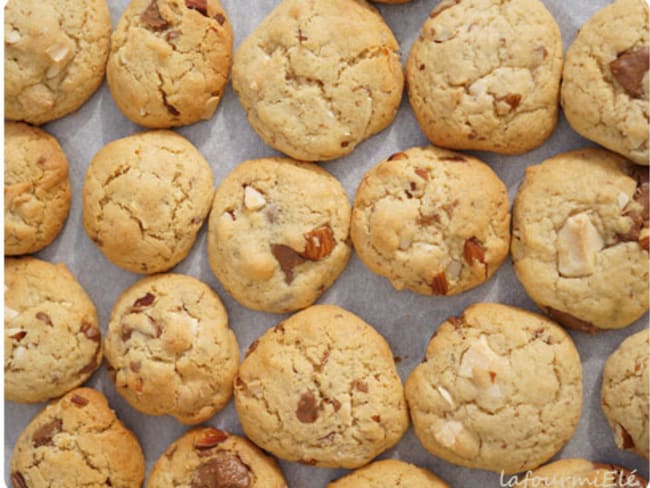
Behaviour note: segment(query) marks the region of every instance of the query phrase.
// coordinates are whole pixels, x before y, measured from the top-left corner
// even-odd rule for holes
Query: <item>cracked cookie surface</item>
[[[407,288],[422,294],[453,295],[479,285],[493,275],[508,254],[510,235],[509,201],[505,185],[488,166],[475,158],[433,147],[409,149],[393,155],[367,172],[357,191],[352,217],[351,235],[355,249],[363,262],[374,272],[389,279],[397,290]]]
[[[546,312],[565,326],[593,333],[603,329],[622,328],[632,323],[648,311],[648,171],[610,152],[598,149],[586,149],[560,154],[526,170],[525,178],[518,191],[513,208],[512,260],[516,275],[532,299]]]
[[[140,488],[144,480],[145,470],[144,457],[139,442],[133,433],[125,427],[112,410],[103,394],[91,388],[77,388],[61,398],[51,403],[35,416],[18,438],[11,461],[11,479],[14,488],[43,488],[55,486],[59,488],[75,488],[79,487],[98,488],[109,486],[116,488]]]
[[[5,7],[5,79],[5,118],[12,120],[21,120],[35,124],[41,124],[61,117],[78,109],[95,91],[103,80],[108,53],[111,28],[111,21],[108,6],[105,0],[10,0]]]
[[[230,294],[242,304],[252,309],[281,313],[300,309],[310,305],[330,286],[344,269],[351,254],[349,239],[350,205],[343,187],[333,176],[317,165],[278,158],[267,158],[243,162],[224,179],[217,190],[210,216],[208,236],[208,255],[212,270]]]
[[[650,346],[649,335],[650,331],[646,328],[623,341],[607,360],[603,370],[602,397],[602,407],[612,430],[616,444],[621,449],[630,450],[645,458],[649,457],[648,447],[649,443],[648,413],[649,409],[649,354]]]
[[[170,445],[156,463],[147,482],[146,488],[207,488],[211,487],[244,488],[287,488],[287,484],[277,463],[272,457],[266,455],[246,439],[211,427],[190,430]]]
[[[352,313],[333,305],[316,305],[299,312],[268,331],[251,345],[235,380],[235,405],[244,432],[257,445],[283,459],[317,466],[354,468],[362,466],[397,443],[409,426],[402,385],[398,376],[391,351],[386,341],[374,329]]]
[[[34,258],[5,258],[4,333],[4,391],[6,400],[21,402],[39,402],[59,396],[83,383],[99,366],[101,361],[100,331],[95,306],[78,282],[63,264],[54,265]]]
[[[207,420],[224,407],[232,396],[232,383],[239,361],[239,349],[235,335],[228,325],[227,313],[218,296],[207,285],[192,277],[178,274],[165,274],[144,278],[122,293],[113,307],[104,344],[104,351],[111,376],[119,393],[136,409],[150,415],[172,415],[184,424],[194,424]]]
[[[408,463],[390,459],[375,462],[357,470],[350,474],[328,484],[328,488],[356,488],[360,487],[371,488],[448,488],[448,485],[428,470],[416,466]]]
[[[4,233],[5,255],[18,255],[36,252],[50,244],[62,229],[70,209],[70,185],[68,175],[68,161],[60,145],[54,137],[42,130],[22,123],[5,122],[4,161],[5,212]]]
[[[232,56],[233,33],[228,17],[218,0],[133,0],[123,14],[111,39],[111,51],[107,66],[107,80],[114,99],[121,111],[133,122],[152,128],[165,128],[185,125],[212,117],[225,89],[229,74]]]
[[[451,317],[441,325],[429,343],[424,360],[407,378],[405,390],[416,435],[427,450],[448,462],[467,467],[514,473],[537,467],[555,454],[572,436],[579,420],[582,403],[582,370],[579,355],[569,335],[559,326],[545,317],[512,307],[496,304],[480,303],[468,307],[461,317]]]
[[[634,471],[612,464],[595,463],[582,459],[564,459],[548,464],[525,475],[520,476],[520,481],[515,488],[533,488],[542,486],[550,488],[583,488],[589,486],[594,487],[613,488],[618,487],[643,488],[647,486],[647,481],[642,478]]]
[[[649,117],[649,18],[649,7],[645,0],[618,0],[599,11],[583,25],[567,52],[562,85],[562,106],[569,123],[579,134],[631,159],[638,164],[646,165],[650,163],[648,147]]]
[[[186,139],[170,131],[160,130],[140,133],[110,142],[95,155],[88,169],[83,189],[83,224],[88,235],[111,262],[129,271],[148,274],[168,270],[186,257],[196,239],[196,235],[209,211],[213,195],[213,176],[209,165],[197,149]]]
[[[349,154],[357,144],[388,126],[395,116],[402,96],[403,76],[396,39],[379,13],[364,0],[283,0],[241,45],[236,52],[233,67],[233,86],[253,128],[268,145],[296,159],[311,161],[330,160]]]
[[[419,38],[413,44],[406,67],[409,100],[422,130],[432,143],[449,148],[484,150],[507,154],[523,153],[541,145],[555,128],[557,120],[562,58],[562,45],[559,28],[551,15],[539,0],[445,0],[436,6],[422,27]]]

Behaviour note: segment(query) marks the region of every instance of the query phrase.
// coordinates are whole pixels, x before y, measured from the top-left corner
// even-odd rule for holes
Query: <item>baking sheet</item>
[[[506,261],[493,278],[483,286],[455,297],[425,297],[408,291],[396,292],[386,279],[373,274],[353,255],[349,265],[332,288],[323,295],[318,302],[337,304],[359,315],[388,339],[395,356],[402,358],[397,366],[403,381],[422,358],[429,337],[446,317],[459,314],[468,305],[479,301],[498,302],[533,310],[537,309],[516,279],[510,261]],[[64,262],[79,280],[97,306],[101,328],[105,332],[111,308],[119,293],[141,277],[111,265],[87,237],[81,225],[81,190],[86,169],[94,154],[109,141],[143,130],[119,113],[105,84],[77,113],[45,126],[60,142],[69,159],[73,197],[70,215],[62,233],[54,243],[36,256],[52,262]],[[617,449],[600,406],[600,382],[604,361],[623,339],[648,325],[648,314],[626,329],[602,333],[595,337],[571,331],[583,361],[584,401],[582,416],[575,436],[555,458],[580,457],[595,461],[619,464],[649,477],[647,461]],[[177,130],[194,143],[209,161],[217,184],[239,163],[245,160],[278,154],[262,142],[249,125],[230,85],[213,119]],[[342,182],[351,201],[363,173],[392,153],[427,143],[416,122],[405,95],[397,117],[389,128],[362,144],[350,156],[323,165]],[[206,247],[206,229],[204,225],[189,256],[172,271],[197,277],[214,288],[223,300],[243,354],[254,339],[286,316],[254,312],[241,306],[225,292],[209,269]],[[150,417],[135,411],[117,394],[103,365],[87,384],[104,392],[121,420],[135,432],[144,449],[148,473],[165,447],[188,429],[170,417]],[[476,153],[494,169],[507,185],[511,201],[528,165],[536,164],[557,153],[592,145],[573,132],[563,118],[551,138],[540,148],[523,155],[509,157],[486,153]],[[501,482],[499,474],[453,466],[427,453],[410,429],[397,446],[379,457],[405,460],[430,469],[455,487],[499,487]],[[422,23],[438,0],[414,0],[404,5],[379,5],[381,11],[400,43],[403,63]],[[545,4],[560,24],[565,48],[572,42],[579,27],[596,11],[610,2],[606,0],[545,0]],[[234,28],[236,47],[274,7],[276,0],[221,0]],[[16,438],[30,420],[44,405],[27,405],[5,402],[5,478],[9,486],[9,461]],[[324,469],[280,461],[290,487],[324,487],[327,482],[344,474],[345,470]],[[232,402],[206,424],[234,433],[242,433]],[[114,27],[129,0],[109,0]]]

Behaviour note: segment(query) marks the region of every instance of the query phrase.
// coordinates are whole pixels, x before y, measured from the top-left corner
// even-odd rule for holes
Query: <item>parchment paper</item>
[[[445,317],[458,314],[469,305],[479,301],[498,302],[531,310],[537,309],[516,279],[509,259],[488,283],[456,297],[425,297],[408,291],[396,292],[387,280],[371,273],[354,255],[345,271],[318,302],[337,304],[359,315],[387,338],[395,355],[401,358],[398,368],[402,381],[422,358],[429,338]],[[112,305],[120,292],[141,278],[110,263],[87,237],[81,225],[81,190],[86,169],[94,154],[108,142],[143,130],[120,114],[105,84],[77,113],[45,126],[60,142],[70,161],[73,198],[70,215],[60,238],[36,256],[51,262],[64,262],[79,280],[97,306],[101,327],[104,334]],[[584,394],[582,416],[575,436],[555,458],[580,457],[595,461],[619,464],[648,476],[648,465],[644,459],[617,449],[600,406],[600,384],[604,361],[623,339],[647,325],[647,314],[640,321],[622,330],[602,333],[594,337],[571,331],[583,362]],[[262,142],[249,125],[235,94],[229,86],[213,119],[177,130],[197,146],[210,163],[217,184],[239,163],[245,160],[278,154]],[[363,173],[392,153],[428,142],[419,129],[405,95],[397,117],[389,128],[362,144],[350,156],[323,165],[342,182],[351,201]],[[254,339],[286,316],[254,312],[243,307],[228,295],[209,269],[206,247],[206,229],[204,225],[189,256],[172,271],[197,277],[212,286],[223,300],[243,354]],[[136,433],[144,449],[148,472],[166,447],[188,429],[171,417],[150,417],[135,411],[116,392],[103,365],[87,384],[102,391],[125,424]],[[563,117],[553,135],[541,148],[520,156],[507,157],[488,153],[477,153],[506,183],[512,200],[526,168],[560,152],[592,145],[572,131]],[[472,488],[500,487],[499,474],[458,467],[436,458],[423,449],[410,428],[398,446],[379,457],[405,460],[430,469],[455,487]],[[400,43],[403,63],[422,24],[438,0],[415,0],[403,5],[378,5]],[[560,25],[566,50],[575,37],[577,29],[596,11],[607,4],[608,0],[543,0]],[[236,47],[276,5],[277,0],[222,0],[234,29]],[[5,402],[5,478],[9,486],[9,462],[16,437],[44,404],[26,405]],[[346,471],[311,467],[282,461],[281,465],[290,487],[322,487]],[[227,407],[207,423],[233,433],[242,433],[232,401]],[[114,27],[129,0],[109,0]]]

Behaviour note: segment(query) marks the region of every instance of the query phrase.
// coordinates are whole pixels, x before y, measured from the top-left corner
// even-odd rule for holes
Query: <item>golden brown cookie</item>
[[[364,0],[283,0],[236,50],[233,68],[233,86],[253,128],[268,145],[298,160],[312,161],[329,160],[347,155],[362,141],[387,127],[395,117],[402,96],[403,76],[396,39],[377,10]]]
[[[492,151],[504,154],[516,154],[528,151],[542,144],[556,127],[562,64],[562,41],[557,23],[540,0],[443,0],[437,4],[425,22],[410,52],[406,69],[409,99],[421,129],[433,144],[451,148]]]
[[[4,332],[4,391],[6,400],[29,403],[40,402],[59,396],[80,385],[99,367],[101,360],[101,340],[96,309],[90,298],[64,264],[55,265],[30,257],[5,259]]]
[[[104,344],[104,350],[111,376],[119,393],[136,409],[150,415],[171,414],[184,424],[195,424],[209,419],[229,401],[232,393],[232,383],[239,361],[239,349],[235,335],[228,325],[227,313],[218,296],[206,285],[193,277],[176,274],[159,274],[139,281],[122,293],[113,307]]]
[[[427,295],[454,295],[481,284],[492,276],[507,256],[510,237],[509,201],[505,185],[487,165],[475,158],[434,147],[410,149],[393,155],[366,173],[357,190],[352,218],[351,235],[355,249],[362,261],[373,271],[388,278],[397,290],[406,288]]]
[[[424,360],[408,377],[405,390],[416,435],[427,450],[446,461],[462,466],[508,473],[514,473],[534,468],[548,460],[566,444],[575,432],[582,408],[582,370],[579,355],[570,337],[564,329],[545,317],[512,307],[489,303],[480,303],[468,307],[460,317],[451,317],[440,326],[429,343]]]
[[[242,163],[222,181],[217,190],[211,212],[208,233],[208,255],[211,269],[231,295],[242,304],[253,309],[279,313],[297,310],[310,305],[333,283],[346,266],[351,253],[349,239],[350,205],[343,187],[333,176],[317,165],[278,158],[266,158]]]
[[[647,0],[617,0],[606,6],[589,19],[579,30],[575,40],[567,52],[562,85],[562,106],[569,123],[579,134],[623,155],[638,164],[646,165],[650,163],[648,148],[649,118],[649,82],[648,69],[650,64],[649,33],[649,10]]]
[[[205,427],[189,431],[171,444],[155,464],[147,482],[146,488],[192,487],[201,488],[287,488],[287,484],[277,463],[273,458],[265,454],[244,438],[230,434],[211,427]]]
[[[398,487],[411,488],[450,488],[447,484],[428,470],[401,461],[390,459],[378,461],[357,470],[350,474],[328,484],[326,488],[394,488]]]
[[[630,450],[647,459],[649,455],[649,378],[650,330],[647,328],[628,337],[610,356],[604,366],[602,388],[601,393],[603,410],[612,429],[616,445],[621,449]]]
[[[6,5],[4,13],[5,59],[5,119],[20,120],[38,125],[61,117],[78,109],[95,91],[103,80],[108,53],[111,29],[111,18],[106,0],[10,0]]]
[[[592,333],[605,329],[622,328],[634,322],[648,310],[648,171],[610,152],[597,149],[586,149],[560,154],[526,170],[525,178],[518,191],[513,208],[512,260],[517,276],[529,295],[543,310],[565,326]]]
[[[88,168],[83,189],[83,224],[88,235],[111,262],[129,271],[148,274],[168,270],[186,257],[195,241],[196,235],[209,211],[213,196],[213,178],[210,166],[198,150],[185,138],[171,131],[150,131],[136,134],[114,141],[105,146],[95,155]]]
[[[397,443],[408,427],[408,417],[402,387],[389,346],[382,336],[357,316],[341,308],[331,305],[315,305],[295,314],[268,331],[251,345],[235,379],[235,405],[244,432],[257,445],[283,459],[317,466],[354,468],[362,466]]]
[[[229,76],[232,54],[233,33],[228,17],[218,0],[132,0],[122,16],[111,38],[111,51],[107,66],[107,80],[114,99],[121,111],[133,122],[152,128],[166,128],[184,125],[211,118],[222,96]]]
[[[37,252],[51,243],[62,230],[70,208],[70,184],[68,176],[68,161],[61,147],[55,138],[42,130],[22,123],[5,122],[4,163],[5,206],[4,237],[5,255],[19,255]]]
[[[66,488],[91,487],[140,488],[145,477],[145,462],[141,447],[135,435],[122,424],[108,404],[103,394],[91,388],[77,388],[61,398],[51,403],[35,416],[18,438],[11,460],[11,480],[14,488],[45,488],[49,487]]]

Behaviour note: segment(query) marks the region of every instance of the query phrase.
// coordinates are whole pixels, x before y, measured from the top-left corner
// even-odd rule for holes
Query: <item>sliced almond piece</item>
[[[438,385],[437,390],[443,398],[452,408],[454,407],[454,403],[450,393],[449,392],[449,391],[444,388]]]
[[[585,212],[569,217],[558,233],[557,241],[558,257],[558,270],[563,277],[579,277],[591,275],[594,270],[596,254],[604,248],[604,242],[600,234],[593,224],[589,216]]]

